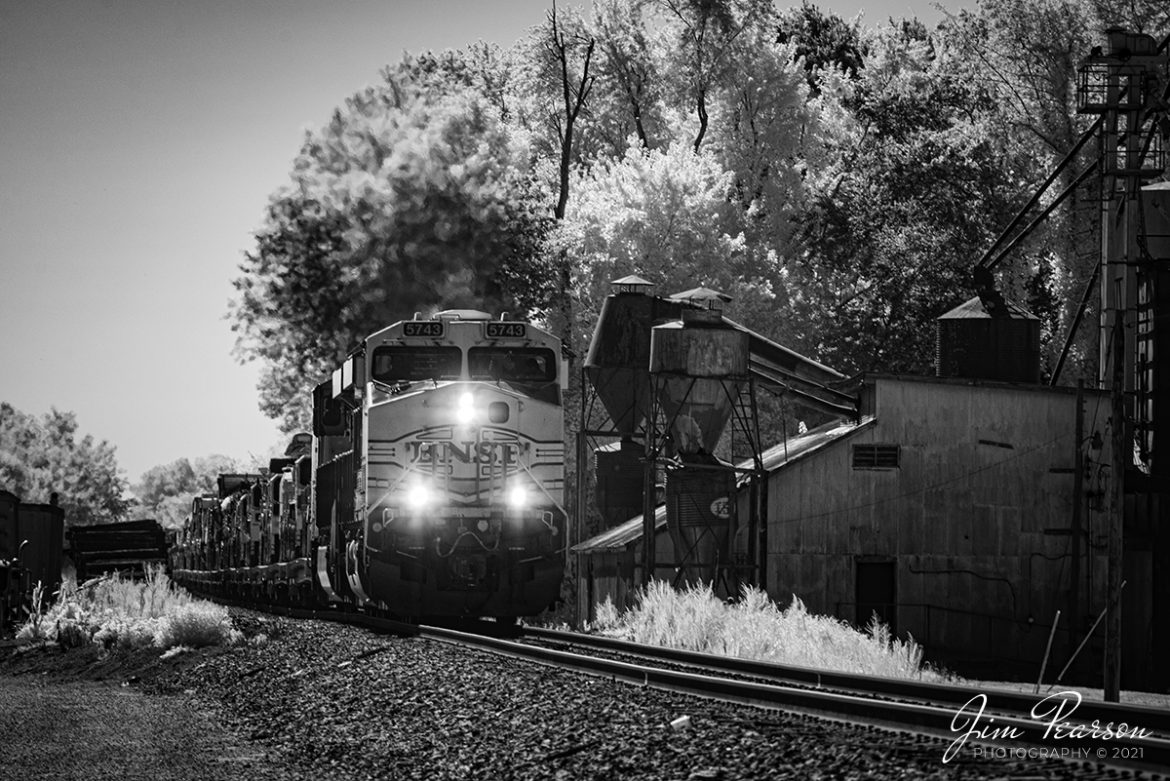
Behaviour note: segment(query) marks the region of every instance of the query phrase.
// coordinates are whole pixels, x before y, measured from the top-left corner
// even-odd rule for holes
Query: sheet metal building
[[[1053,651],[1063,664],[1105,605],[1107,524],[1103,504],[1110,469],[1108,447],[1093,449],[1093,443],[1109,442],[1108,398],[1087,392],[1081,401],[1084,430],[1081,541],[1074,541],[1077,392],[1073,389],[967,380],[870,375],[860,383],[862,419],[853,425],[828,427],[767,451],[768,487],[766,589],[779,602],[797,594],[811,610],[864,625],[875,613],[901,636],[908,633],[926,647],[928,656],[975,672],[984,663],[1001,675],[1012,665],[1038,670],[1057,610],[1062,611]],[[1143,588],[1149,589],[1151,553],[1131,529],[1125,563],[1131,588],[1124,599],[1127,674],[1137,680],[1148,677],[1150,612]],[[1083,663],[1090,667],[1102,643],[1090,643]]]
[[[796,595],[812,610],[864,626],[875,613],[901,636],[912,635],[932,658],[967,672],[1033,673],[1039,668],[1052,623],[1060,609],[1051,664],[1062,666],[1105,606],[1108,480],[1110,475],[1108,397],[1090,390],[1082,395],[1081,540],[1074,541],[1077,393],[1075,389],[964,379],[871,375],[859,379],[860,419],[828,424],[768,449],[763,456],[768,488],[764,588],[781,605]],[[581,617],[606,597],[625,605],[640,575],[641,523],[640,516],[575,547],[582,559]],[[1123,642],[1127,685],[1149,680],[1155,667],[1150,651],[1152,556],[1148,533],[1132,524],[1126,528]],[[1100,626],[1077,661],[1083,672],[1098,670],[1103,639]],[[657,577],[670,579],[673,551],[659,518]]]
[[[1094,623],[1107,607],[1109,518],[1114,434],[1108,393],[1039,385],[1039,332],[1036,318],[992,291],[985,291],[938,318],[938,377],[867,374],[833,388],[855,400],[855,413],[771,447],[761,454],[764,497],[760,539],[750,546],[742,524],[733,535],[732,556],[750,561],[755,580],[781,605],[798,596],[810,610],[865,626],[875,614],[900,636],[910,635],[926,648],[927,656],[963,673],[1034,676],[1041,666],[1052,625],[1056,624],[1050,669],[1060,670],[1084,638],[1090,637],[1073,668],[1079,678],[1099,680],[1105,628]],[[1147,474],[1142,482],[1135,450],[1135,463],[1126,465],[1121,651],[1123,686],[1159,686],[1165,675],[1154,661],[1165,619],[1154,615],[1167,568],[1162,517]],[[573,548],[583,558],[582,618],[606,595],[624,605],[640,581],[641,519],[636,518]],[[670,577],[674,552],[658,524],[655,577]],[[735,518],[751,518],[753,497],[740,480]]]

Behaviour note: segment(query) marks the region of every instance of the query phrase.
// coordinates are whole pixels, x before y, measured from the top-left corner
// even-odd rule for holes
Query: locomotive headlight
[[[471,424],[476,419],[476,412],[474,404],[474,396],[469,392],[465,392],[460,395],[458,400],[455,413],[457,422],[463,425]]]
[[[522,509],[528,506],[530,500],[528,487],[520,482],[511,486],[507,493],[507,502],[508,506],[514,509]]]
[[[424,482],[419,482],[410,486],[406,491],[405,500],[408,507],[413,510],[418,510],[424,508],[432,503],[435,498],[435,492],[433,488]]]

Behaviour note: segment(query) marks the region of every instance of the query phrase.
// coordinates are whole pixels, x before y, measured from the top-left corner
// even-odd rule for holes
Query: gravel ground
[[[167,696],[153,697],[134,691],[82,680],[71,684],[24,678],[0,678],[0,764],[5,778],[16,780],[107,779],[125,781],[166,779],[198,781],[247,777],[259,779],[289,778],[274,771],[263,746],[243,740],[214,722],[187,697]]]
[[[95,650],[27,653],[0,661],[0,737],[0,767],[20,768],[11,778],[69,778],[77,768],[97,768],[78,778],[149,778],[490,779],[938,779],[1005,778],[1054,779],[1097,777],[1097,767],[1041,758],[1014,762],[975,757],[967,750],[943,765],[946,741],[712,701],[584,676],[427,640],[385,637],[348,627],[239,613],[236,619],[255,640],[245,648],[189,653],[160,663],[155,652],[100,658]],[[676,729],[671,722],[685,715],[690,725]],[[131,724],[132,738],[108,737],[126,731]],[[1135,777],[1123,770],[1109,777]]]

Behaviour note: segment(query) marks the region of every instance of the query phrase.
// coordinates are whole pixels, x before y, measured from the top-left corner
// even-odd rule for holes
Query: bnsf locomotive
[[[456,310],[397,323],[369,336],[313,394],[313,433],[295,435],[284,457],[271,460],[267,475],[219,475],[218,494],[194,498],[191,516],[172,551],[174,579],[196,591],[301,604],[341,603],[406,617],[489,616],[508,618],[535,615],[557,600],[565,559],[564,462],[562,396],[565,374],[559,339],[528,322],[495,321],[482,311]]]

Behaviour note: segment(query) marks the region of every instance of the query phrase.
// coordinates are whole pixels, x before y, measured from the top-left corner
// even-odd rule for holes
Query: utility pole
[[[1081,545],[1082,511],[1084,503],[1084,379],[1078,379],[1077,386],[1075,422],[1074,481],[1073,502],[1071,524],[1071,541],[1072,555],[1070,571],[1070,598],[1069,602],[1070,626],[1069,638],[1071,643],[1080,629],[1081,619]]]
[[[1114,318],[1112,342],[1114,353],[1111,394],[1111,475],[1107,556],[1107,589],[1106,640],[1104,663],[1104,699],[1108,702],[1120,702],[1121,644],[1121,602],[1120,595],[1123,565],[1124,481],[1127,462],[1133,456],[1126,454],[1126,419],[1124,394],[1125,362],[1122,355],[1126,341],[1124,331],[1124,312],[1118,311]]]

